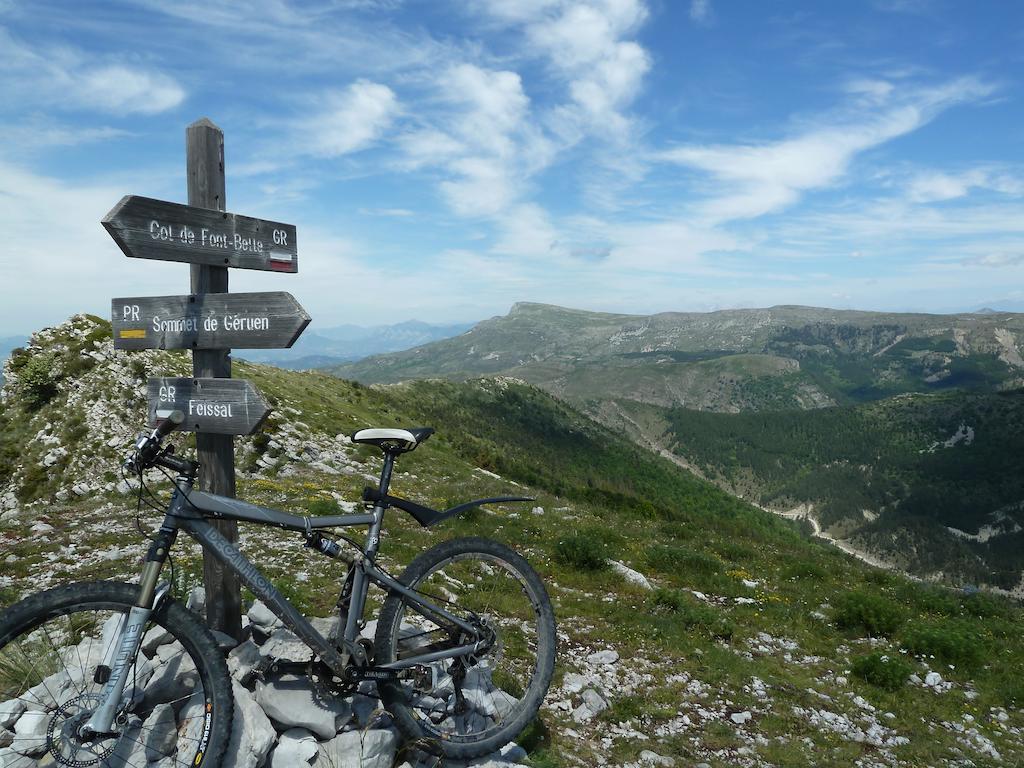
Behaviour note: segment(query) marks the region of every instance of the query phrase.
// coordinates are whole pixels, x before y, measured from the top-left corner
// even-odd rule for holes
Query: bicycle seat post
[[[382,495],[387,494],[390,482],[395,461],[399,452],[396,450],[386,449],[384,452],[384,462],[381,473],[379,484],[379,490]]]

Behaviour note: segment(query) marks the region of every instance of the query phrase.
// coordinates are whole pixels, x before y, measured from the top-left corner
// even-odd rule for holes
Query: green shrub
[[[716,574],[721,572],[723,568],[723,562],[717,557],[683,547],[670,545],[654,545],[647,551],[647,563],[654,569],[663,573],[681,574],[685,573]]]
[[[852,668],[853,674],[871,684],[893,693],[903,687],[913,670],[913,666],[902,657],[875,652],[866,656],[859,657],[853,661]]]
[[[869,570],[865,576],[865,580],[870,583],[883,587],[890,587],[899,583],[899,579],[891,573],[879,568]]]
[[[824,580],[827,575],[825,568],[815,562],[808,560],[801,560],[790,564],[781,573],[783,579],[799,579]]]
[[[1019,708],[1024,707],[1024,683],[1019,672],[1007,674],[997,685],[996,692],[1004,707],[1009,708]]]
[[[944,620],[925,623],[916,623],[907,627],[901,636],[901,645],[914,654],[920,657],[933,657],[942,662],[960,667],[976,668],[985,657],[985,647],[978,632],[968,622]]]
[[[576,534],[560,539],[555,546],[554,556],[560,563],[579,570],[590,571],[601,570],[608,567],[605,543],[591,531]]]
[[[717,552],[724,560],[740,565],[748,564],[752,561],[758,559],[758,552],[752,547],[737,541],[727,541],[715,547]]]
[[[906,619],[906,612],[904,608],[890,600],[872,592],[853,591],[844,594],[835,600],[833,617],[838,627],[846,629],[860,629],[872,636],[891,636]]]
[[[329,516],[338,515],[340,510],[337,504],[334,500],[326,499],[318,499],[307,503],[307,509],[311,516]]]
[[[688,630],[701,630],[716,638],[730,640],[734,633],[734,625],[715,609],[699,602],[691,596],[679,591],[658,588],[651,595],[650,603],[652,612],[658,615],[668,616],[676,623]]]
[[[1014,607],[1008,599],[993,595],[980,592],[964,596],[962,600],[963,607],[968,614],[981,618],[1011,618],[1015,612]]]
[[[17,383],[17,391],[23,400],[25,408],[30,411],[38,410],[53,398],[58,392],[57,383],[58,379],[54,369],[57,363],[55,354],[50,353],[42,353],[29,357],[19,369]]]

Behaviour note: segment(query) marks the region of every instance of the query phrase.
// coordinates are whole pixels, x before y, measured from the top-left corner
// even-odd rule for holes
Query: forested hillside
[[[855,407],[833,407],[811,412],[713,414],[677,409],[668,412],[668,437],[677,452],[709,475],[759,503],[781,510],[809,504],[820,526],[857,541],[918,574],[942,572],[960,582],[993,584],[1009,589],[1020,583],[1024,486],[1024,391],[1017,390],[991,395],[951,393],[931,396],[909,395]]]

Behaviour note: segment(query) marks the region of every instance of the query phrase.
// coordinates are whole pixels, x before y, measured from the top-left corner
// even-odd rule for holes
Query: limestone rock
[[[267,630],[281,625],[280,620],[262,601],[256,600],[247,613],[250,620],[253,624]]]
[[[233,681],[232,683],[235,707],[231,733],[222,768],[256,768],[262,764],[274,742],[276,733],[270,721],[249,691]]]
[[[0,727],[9,728],[16,722],[27,707],[26,703],[20,699],[14,699],[0,703]]]
[[[391,768],[397,751],[398,739],[392,730],[374,729],[363,731],[348,731],[321,745],[321,753],[316,762],[322,761],[333,768]]]
[[[27,757],[16,752],[9,748],[0,748],[0,768],[36,768],[38,762],[33,758]]]
[[[609,562],[613,570],[624,578],[626,582],[640,587],[646,590],[652,590],[653,588],[648,579],[641,573],[627,566],[623,563],[615,560],[610,560]]]
[[[205,617],[205,610],[206,600],[205,589],[201,586],[197,586],[192,589],[186,602],[186,607],[190,610],[200,615]]]
[[[284,732],[280,737],[277,745],[271,754],[268,764],[268,768],[293,768],[302,764],[312,762],[319,752],[319,746],[313,734],[303,728],[293,728]]]
[[[288,676],[276,679],[270,682],[257,684],[256,700],[270,719],[283,728],[297,727],[307,729],[323,739],[330,739],[352,716],[351,707],[342,701],[331,698],[321,698],[309,680]]]
[[[640,762],[661,766],[665,768],[672,768],[675,764],[675,759],[669,756],[664,756],[649,750],[642,750],[639,756]]]
[[[144,739],[146,761],[156,761],[173,752],[177,739],[177,728],[174,711],[170,704],[165,703],[157,706],[146,720],[145,724]]]
[[[14,727],[15,740],[12,746],[14,751],[24,755],[39,755],[46,751],[46,735],[49,717],[45,712],[34,710],[28,710],[21,715]]]
[[[619,654],[615,650],[609,649],[596,652],[591,654],[587,657],[587,661],[593,665],[605,665],[614,664],[619,658]]]

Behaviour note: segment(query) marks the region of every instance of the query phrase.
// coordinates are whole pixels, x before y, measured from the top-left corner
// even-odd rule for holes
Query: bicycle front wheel
[[[476,625],[487,638],[487,647],[476,654],[445,659],[421,666],[413,678],[378,684],[382,700],[405,737],[411,740],[427,739],[436,742],[447,757],[464,759],[488,754],[514,739],[536,715],[550,683],[554,665],[556,639],[553,609],[539,576],[521,556],[502,544],[482,538],[462,538],[439,544],[414,558],[399,580],[442,608]],[[375,663],[381,665],[462,645],[470,640],[440,617],[429,615],[408,599],[394,593],[389,596],[380,613],[375,641]]]
[[[110,735],[91,735],[83,728],[100,703],[125,621],[138,593],[138,586],[109,582],[91,582],[65,586],[28,597],[0,613],[0,745],[0,764],[21,766],[64,766],[68,768],[123,768],[152,764],[218,768],[229,738],[233,704],[230,681],[223,656],[211,634],[195,615],[174,600],[163,601],[148,623],[139,654],[132,666]]]

